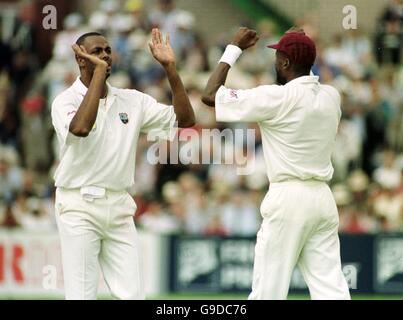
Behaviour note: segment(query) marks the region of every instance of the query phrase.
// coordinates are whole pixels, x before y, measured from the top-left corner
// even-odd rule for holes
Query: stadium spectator
[[[178,233],[182,231],[182,226],[180,221],[168,211],[163,207],[161,200],[155,197],[151,197],[147,199],[148,205],[146,212],[139,217],[138,222],[140,227],[152,232],[162,234],[167,234]]]
[[[23,173],[22,169],[18,165],[18,156],[16,152],[13,148],[0,145],[0,200],[4,201],[4,203],[9,203],[13,200],[16,193],[22,188],[23,182]]]
[[[193,44],[194,40],[193,28],[195,23],[194,15],[184,10],[177,9],[175,6],[175,0],[158,0],[158,6],[149,12],[149,17],[152,27],[159,27],[163,33],[169,33],[171,36],[171,40],[172,46],[179,57],[183,56],[183,50],[189,47]]]
[[[375,44],[377,56],[377,60],[380,65],[387,64],[399,65],[401,61],[403,37],[403,4],[401,0],[391,0],[381,17],[378,23],[378,27]]]

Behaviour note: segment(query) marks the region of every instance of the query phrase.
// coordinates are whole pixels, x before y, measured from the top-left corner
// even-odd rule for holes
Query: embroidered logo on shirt
[[[127,124],[129,121],[127,113],[119,113],[120,120],[124,123],[122,124]]]
[[[238,99],[238,96],[237,91],[232,89],[231,91],[230,89],[230,97],[233,98]]]

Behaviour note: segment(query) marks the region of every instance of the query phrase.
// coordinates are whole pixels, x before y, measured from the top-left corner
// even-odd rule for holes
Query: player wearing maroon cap
[[[263,221],[257,236],[252,289],[249,299],[286,299],[292,274],[297,264],[308,286],[312,299],[350,299],[347,283],[342,272],[338,232],[339,219],[336,204],[327,183],[332,177],[334,171],[331,162],[331,155],[341,114],[339,93],[333,87],[320,84],[317,77],[310,72],[316,57],[315,43],[301,30],[293,28],[284,35],[278,44],[267,46],[277,50],[275,67],[278,85],[265,85],[246,90],[227,89],[224,85],[229,70],[243,51],[255,44],[259,40],[256,31],[245,28],[241,28],[236,35],[232,44],[228,45],[216,69],[209,80],[202,99],[205,104],[215,107],[217,121],[230,122],[257,122],[261,132],[267,172],[270,183],[270,188],[261,205],[260,209]]]
[[[276,63],[277,83],[283,85],[287,83],[289,79],[295,76],[305,75],[309,75],[311,68],[315,61],[316,55],[316,48],[314,42],[303,32],[287,32],[280,40],[278,44],[270,45],[266,46],[269,48],[276,49]],[[292,68],[286,68],[291,65],[292,63]],[[289,74],[291,72],[294,74]]]

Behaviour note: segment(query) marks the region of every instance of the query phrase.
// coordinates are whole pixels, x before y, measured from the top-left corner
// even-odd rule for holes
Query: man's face
[[[108,64],[106,79],[110,76],[112,64],[112,50],[104,36],[91,36],[84,39],[83,45],[87,52],[88,53],[97,57],[107,62]],[[84,59],[84,67],[92,76],[95,68],[95,66],[91,63]]]
[[[287,82],[287,80],[285,76],[285,66],[286,62],[285,59],[287,59],[281,52],[277,51],[276,52],[276,60],[275,64],[276,76],[276,80],[277,84],[281,85],[285,85]]]

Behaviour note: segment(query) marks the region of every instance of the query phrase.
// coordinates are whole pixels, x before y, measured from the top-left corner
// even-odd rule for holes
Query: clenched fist
[[[244,50],[256,44],[259,39],[259,36],[258,36],[256,31],[245,27],[241,27],[238,31],[234,38],[234,39],[231,44],[238,46],[240,49]]]
[[[305,33],[303,29],[299,27],[293,26],[295,27],[291,27],[286,33],[286,34],[291,33],[297,33],[306,35],[305,34]]]

